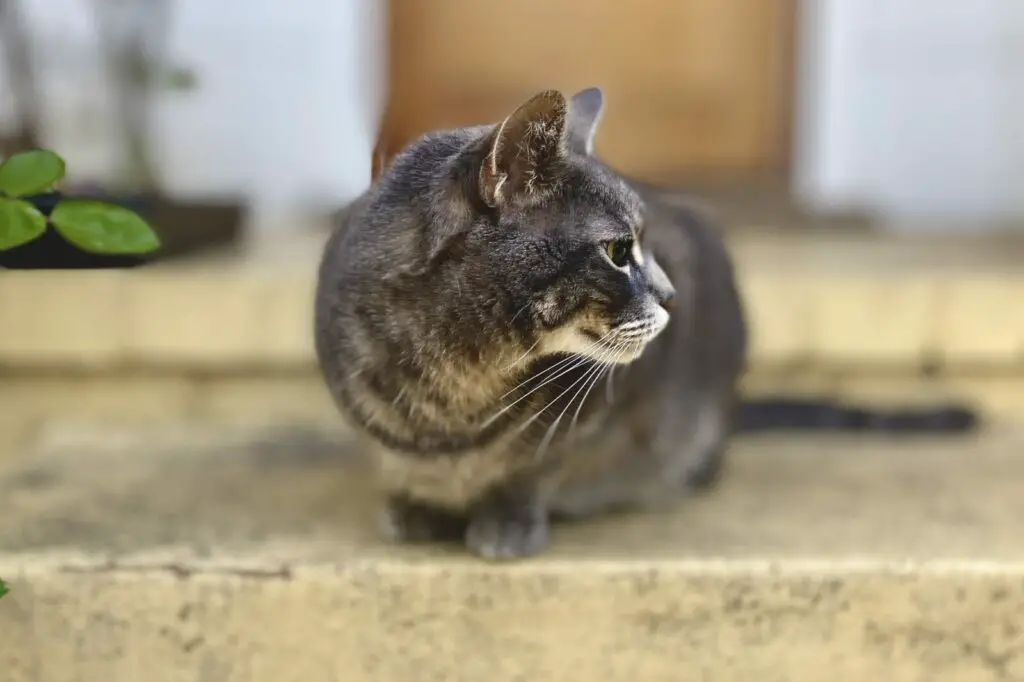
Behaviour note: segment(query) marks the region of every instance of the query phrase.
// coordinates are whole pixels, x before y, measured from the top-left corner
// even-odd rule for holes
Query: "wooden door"
[[[385,160],[410,141],[428,130],[497,121],[534,91],[554,86],[568,93],[594,84],[604,88],[607,109],[596,141],[597,152],[624,173],[659,183],[689,176],[772,174],[784,168],[788,157],[793,0],[527,0],[392,0],[390,8],[390,101],[377,161]]]

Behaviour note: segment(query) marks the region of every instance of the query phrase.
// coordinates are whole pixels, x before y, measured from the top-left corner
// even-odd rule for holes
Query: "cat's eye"
[[[616,267],[624,267],[628,264],[632,248],[632,241],[628,239],[622,239],[618,240],[605,242],[604,246],[607,256]]]

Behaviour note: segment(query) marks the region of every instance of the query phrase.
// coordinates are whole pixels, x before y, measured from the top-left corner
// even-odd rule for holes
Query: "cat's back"
[[[668,197],[664,191],[638,184],[636,188],[643,198],[647,212],[644,242],[677,290],[669,326],[636,363],[636,381],[651,381],[691,387],[693,381],[702,386],[724,387],[733,383],[742,370],[748,344],[748,331],[734,264],[727,247],[721,227],[714,214],[697,203],[679,197]]]
[[[636,182],[634,187],[642,198],[646,209],[644,244],[655,252],[666,271],[675,279],[688,273],[699,278],[704,274],[719,279],[731,280],[734,276],[734,269],[731,257],[727,249],[719,220],[711,210],[692,199]]]

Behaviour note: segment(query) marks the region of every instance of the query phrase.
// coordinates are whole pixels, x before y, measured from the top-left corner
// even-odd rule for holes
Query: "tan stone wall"
[[[128,397],[124,409],[134,413],[234,411],[244,402],[252,408],[324,411],[326,400],[315,378],[311,320],[314,279],[322,234],[312,233],[309,238],[255,247],[246,255],[130,271],[52,272],[4,272],[0,277],[0,401],[19,414],[49,400],[51,409],[94,411]],[[929,241],[917,244],[868,237],[756,235],[732,238],[752,327],[751,390],[788,393],[813,387],[854,396],[963,397],[999,415],[1024,413],[1024,273],[1012,266],[1020,249]],[[280,398],[279,391],[303,392],[309,399]],[[70,383],[74,383],[92,398],[71,397]]]

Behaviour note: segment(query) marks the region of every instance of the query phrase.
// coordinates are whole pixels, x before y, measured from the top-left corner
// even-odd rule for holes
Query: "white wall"
[[[1024,18],[1019,0],[806,0],[798,109],[795,183],[801,198],[812,207],[830,209],[856,207],[874,209],[890,220],[937,226],[943,221],[979,227],[1002,220],[1024,218]]]
[[[372,0],[172,0],[173,12],[169,38],[169,61],[196,71],[199,86],[193,91],[163,92],[154,100],[154,144],[168,190],[180,196],[244,192],[262,212],[277,215],[328,207],[351,198],[369,183],[371,154],[383,105],[383,4]],[[28,17],[45,97],[45,142],[67,157],[72,176],[103,180],[116,174],[117,146],[108,85],[96,46],[96,30],[89,10],[92,0],[20,0]],[[0,103],[9,102],[10,91],[0,74]],[[0,105],[0,121],[10,125],[9,106]]]

